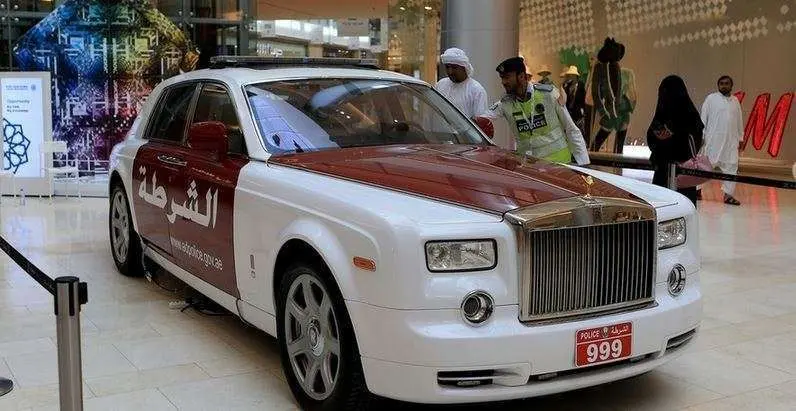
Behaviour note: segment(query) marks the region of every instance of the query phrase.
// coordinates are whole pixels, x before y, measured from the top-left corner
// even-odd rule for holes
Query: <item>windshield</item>
[[[490,144],[470,122],[448,102],[428,86],[383,80],[361,79],[305,79],[254,84],[246,87],[247,97],[261,136],[269,152],[277,154],[342,148],[399,144],[460,144],[477,145]]]

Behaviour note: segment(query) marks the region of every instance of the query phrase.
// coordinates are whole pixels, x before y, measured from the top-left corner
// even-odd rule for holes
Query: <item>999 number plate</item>
[[[581,330],[576,333],[576,366],[580,367],[615,361],[630,357],[632,350],[632,323],[628,322],[614,325]]]

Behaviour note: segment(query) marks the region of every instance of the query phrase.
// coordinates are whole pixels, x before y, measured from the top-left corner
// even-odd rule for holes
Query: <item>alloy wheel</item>
[[[130,243],[130,222],[125,195],[120,189],[114,195],[111,210],[111,243],[116,259],[121,262],[125,262],[128,257],[128,251]]]
[[[290,286],[284,311],[285,331],[288,358],[299,384],[308,396],[317,401],[323,401],[332,395],[338,380],[341,353],[339,331],[339,326],[330,295],[324,286],[314,277],[308,274],[301,274]]]

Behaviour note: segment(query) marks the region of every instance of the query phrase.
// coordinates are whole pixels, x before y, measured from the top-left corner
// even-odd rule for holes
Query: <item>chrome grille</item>
[[[632,303],[643,303],[652,297],[655,237],[655,221],[641,221],[599,226],[533,231],[528,232],[531,257],[530,292],[528,316],[534,319],[575,315],[600,310],[608,310]]]
[[[520,320],[527,322],[565,320],[645,306],[655,301],[653,293],[657,258],[657,229],[654,209],[648,205],[624,199],[575,198],[552,202],[507,214],[509,221],[519,225],[518,235],[521,267]]]

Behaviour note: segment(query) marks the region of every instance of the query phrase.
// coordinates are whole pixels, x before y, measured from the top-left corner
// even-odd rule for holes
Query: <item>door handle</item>
[[[165,155],[160,155],[157,157],[160,162],[176,166],[178,166],[182,167],[187,165],[187,161],[181,159],[176,157]]]

